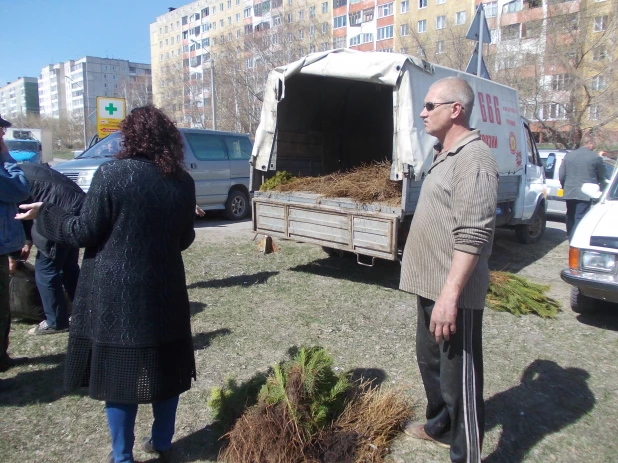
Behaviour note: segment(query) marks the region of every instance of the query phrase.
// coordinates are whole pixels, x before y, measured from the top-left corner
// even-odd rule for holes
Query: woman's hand
[[[22,220],[33,220],[38,216],[38,212],[40,208],[43,203],[41,202],[36,202],[38,203],[24,204],[19,205],[19,208],[25,212],[15,214],[15,219]]]

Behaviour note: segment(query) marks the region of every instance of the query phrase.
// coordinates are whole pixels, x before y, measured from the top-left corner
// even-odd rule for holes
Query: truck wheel
[[[245,218],[249,212],[249,201],[247,196],[242,190],[234,189],[230,191],[225,207],[225,215],[228,220],[241,220]]]
[[[586,296],[582,294],[577,287],[571,287],[570,301],[571,309],[576,313],[582,314],[596,311],[598,309],[597,302],[599,302],[594,299]]]
[[[543,204],[539,204],[536,209],[528,224],[520,225],[516,226],[515,229],[516,236],[518,241],[523,244],[531,244],[536,243],[543,237],[546,227],[546,212]]]

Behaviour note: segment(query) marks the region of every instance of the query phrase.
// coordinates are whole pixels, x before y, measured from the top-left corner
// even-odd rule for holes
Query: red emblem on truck
[[[515,134],[512,132],[511,131],[509,138],[509,142],[510,152],[513,154],[517,153],[516,152],[517,144]]]

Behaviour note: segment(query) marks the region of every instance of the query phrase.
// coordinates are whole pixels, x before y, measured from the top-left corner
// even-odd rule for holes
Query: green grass
[[[419,413],[423,414],[424,394],[414,352],[416,313],[414,298],[398,290],[399,264],[380,262],[375,269],[358,266],[352,258],[328,259],[319,247],[277,240],[281,252],[267,255],[260,254],[250,236],[235,234],[226,239],[224,234],[201,230],[195,243],[184,254],[190,301],[198,378],[192,389],[180,398],[175,443],[175,462],[215,462],[219,446],[207,402],[211,389],[234,377],[240,384],[288,357],[289,350],[304,345],[321,345],[333,356],[335,371],[370,370],[383,380],[403,387],[419,405]],[[487,310],[484,319],[485,392],[488,426],[483,455],[494,454],[491,461],[565,461],[612,462],[618,452],[617,438],[618,385],[618,322],[610,316],[606,329],[580,322],[570,311],[561,311],[552,321],[534,317],[519,317]],[[32,361],[1,374],[0,378],[16,378],[17,389],[0,394],[0,452],[2,463],[41,462],[102,462],[109,451],[109,438],[102,404],[82,395],[66,395],[62,389],[63,356],[68,335],[28,336],[29,323],[13,323],[10,352],[13,357],[29,356]],[[448,453],[430,444],[400,437],[393,447],[393,462],[439,462],[448,460]],[[529,277],[549,274],[566,258],[568,245],[565,241],[531,263],[521,273]],[[152,412],[144,405],[137,416],[136,440],[148,435]],[[551,281],[551,294],[566,304],[569,288],[557,277]],[[530,250],[513,242],[501,242],[498,251],[508,246],[517,257]],[[517,460],[511,458],[517,448],[523,448],[523,455]],[[145,462],[147,455],[138,451],[135,459]]]
[[[54,150],[53,152],[53,156],[56,160],[56,158],[69,160],[74,158],[73,151],[74,150],[65,149],[61,150]]]

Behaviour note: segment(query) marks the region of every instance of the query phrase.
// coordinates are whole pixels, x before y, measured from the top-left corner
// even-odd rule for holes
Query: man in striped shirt
[[[470,462],[479,463],[484,429],[482,342],[482,317],[489,280],[488,260],[493,241],[498,184],[498,168],[490,149],[480,138],[479,131],[470,129],[469,122],[474,102],[474,92],[465,80],[453,77],[436,81],[428,91],[421,116],[427,133],[439,139],[434,160],[425,178],[404,251],[400,288],[417,296],[418,313],[416,343],[417,360],[428,400],[425,423],[409,423],[405,430],[408,435],[432,441],[450,449],[451,462]]]

